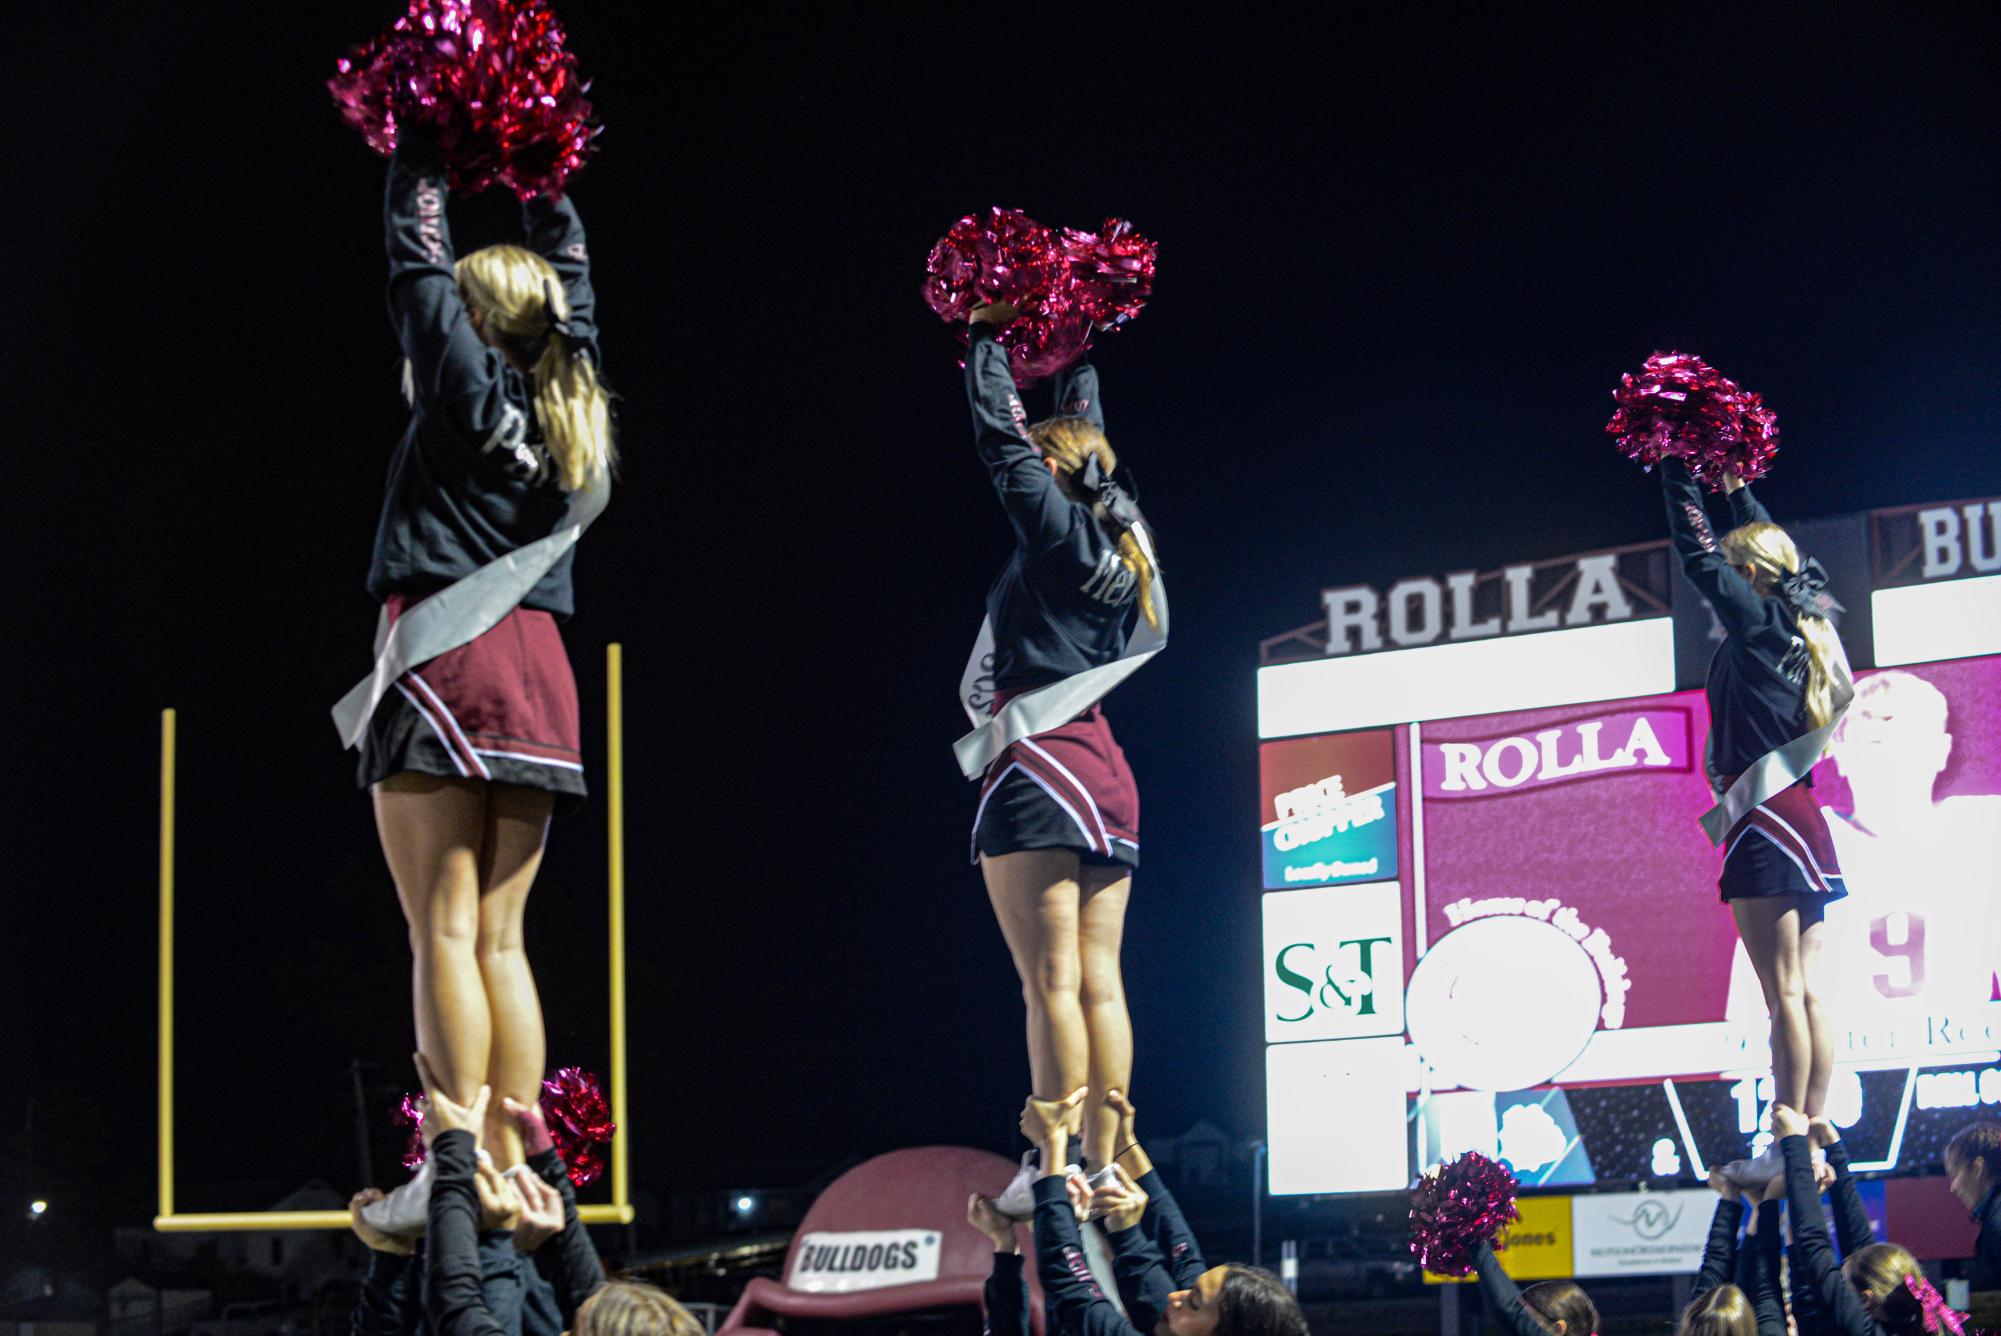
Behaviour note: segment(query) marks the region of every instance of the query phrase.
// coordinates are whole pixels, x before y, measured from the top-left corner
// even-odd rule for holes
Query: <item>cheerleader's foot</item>
[[[1762,1188],[1784,1172],[1783,1156],[1775,1144],[1757,1156],[1733,1161],[1723,1167],[1721,1171],[1724,1177],[1741,1188]]]

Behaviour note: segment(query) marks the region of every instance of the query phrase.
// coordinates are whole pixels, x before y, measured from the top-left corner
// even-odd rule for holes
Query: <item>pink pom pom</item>
[[[1648,467],[1670,456],[1684,459],[1695,476],[1713,490],[1720,490],[1725,473],[1734,473],[1747,483],[1766,474],[1779,445],[1775,414],[1763,406],[1760,394],[1745,390],[1694,355],[1672,352],[1652,354],[1638,374],[1627,373],[1613,395],[1618,407],[1606,427],[1622,453]]]
[[[401,1161],[405,1170],[414,1171],[427,1159],[428,1148],[423,1138],[421,1129],[425,1114],[425,1104],[422,1094],[405,1094],[392,1115],[392,1121],[396,1126],[407,1129],[407,1138]]]
[[[1101,232],[1053,231],[1018,210],[996,208],[961,218],[934,246],[927,260],[923,297],[932,310],[949,323],[963,322],[977,305],[1005,300],[1022,313],[998,329],[997,338],[1010,353],[1010,365],[1018,385],[1030,385],[1072,364],[1088,350],[1095,324],[1115,324],[1136,314],[1151,293],[1156,247],[1120,220],[1108,220]]]
[[[1445,1276],[1465,1276],[1474,1270],[1474,1255],[1482,1243],[1491,1244],[1504,1226],[1520,1218],[1516,1203],[1519,1185],[1511,1172],[1504,1166],[1474,1152],[1468,1152],[1420,1179],[1411,1192],[1411,1251],[1426,1270]]]
[[[1111,327],[1137,316],[1152,292],[1158,245],[1133,231],[1131,223],[1118,219],[1107,219],[1097,234],[1065,228],[1060,239],[1070,267],[1070,288],[1074,306],[1094,325]]]
[[[576,1067],[564,1067],[545,1080],[540,1104],[552,1137],[576,1186],[586,1186],[602,1175],[606,1162],[602,1149],[617,1133],[600,1077]]]
[[[566,180],[583,165],[599,129],[561,28],[545,0],[410,0],[408,11],[388,31],[340,61],[328,86],[343,115],[380,154],[392,151],[401,124],[424,124],[439,136],[452,189],[472,193],[498,182],[523,198],[560,193]]]

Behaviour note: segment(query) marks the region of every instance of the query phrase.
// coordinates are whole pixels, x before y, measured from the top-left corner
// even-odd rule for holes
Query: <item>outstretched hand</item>
[[[1007,301],[995,301],[976,306],[968,315],[968,323],[1002,325],[1016,318],[1020,313],[1019,308]]]
[[[1778,1103],[1772,1107],[1772,1128],[1774,1136],[1780,1138],[1797,1135],[1803,1136],[1808,1134],[1810,1130],[1809,1121],[1804,1114],[1786,1104]]]
[[[504,1095],[501,1101],[503,1110],[516,1121],[522,1139],[524,1153],[530,1157],[554,1148],[553,1138],[539,1102],[524,1105]]]
[[[364,1207],[384,1199],[385,1194],[381,1189],[370,1187],[354,1194],[349,1205],[351,1230],[370,1250],[405,1257],[413,1255],[417,1239],[394,1236],[384,1233],[366,1222],[361,1213]]]
[[[975,1193],[969,1197],[967,1208],[967,1221],[991,1241],[996,1252],[1012,1255],[1020,1251],[1013,1220],[1000,1213],[990,1197]]]
[[[482,1084],[470,1104],[459,1104],[442,1090],[440,1081],[425,1055],[420,1052],[413,1056],[420,1079],[424,1085],[427,1110],[422,1126],[423,1137],[426,1145],[432,1144],[438,1134],[451,1130],[471,1131],[477,1141],[481,1137],[491,1093],[489,1086]]]
[[[1708,1185],[1725,1200],[1734,1202],[1744,1200],[1746,1194],[1734,1181],[1725,1176],[1720,1168],[1710,1169],[1707,1179]]]
[[[489,1162],[480,1162],[476,1169],[474,1179],[475,1192],[480,1208],[479,1228],[483,1231],[513,1231],[519,1223],[522,1207],[522,1200],[513,1183]]]
[[[1082,1121],[1082,1105],[1089,1087],[1079,1087],[1059,1100],[1044,1100],[1031,1095],[1025,1102],[1019,1125],[1021,1133],[1036,1146],[1048,1145],[1060,1131],[1064,1140],[1080,1132]],[[1061,1171],[1062,1166],[1044,1163],[1044,1174]]]
[[[1123,1232],[1139,1223],[1148,1202],[1148,1195],[1122,1166],[1114,1164],[1112,1168],[1112,1181],[1095,1189],[1092,1195],[1092,1208],[1104,1221],[1106,1229]]]
[[[512,1180],[521,1199],[520,1219],[514,1228],[513,1243],[518,1252],[532,1253],[544,1243],[563,1232],[566,1222],[563,1199],[558,1190],[531,1171],[518,1173]]]

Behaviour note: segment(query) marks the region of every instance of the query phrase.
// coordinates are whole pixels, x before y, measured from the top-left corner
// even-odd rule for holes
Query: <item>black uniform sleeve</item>
[[[1105,426],[1097,370],[1088,360],[1082,360],[1060,372],[1055,381],[1056,412],[1059,416],[1084,418],[1103,431]]]
[[[420,1327],[422,1315],[413,1290],[420,1267],[409,1257],[371,1250],[357,1305],[350,1319],[350,1336],[413,1336]]]
[[[606,1280],[601,1261],[577,1211],[574,1187],[559,1153],[551,1148],[528,1158],[529,1168],[562,1195],[565,1221],[563,1232],[535,1251],[535,1267],[552,1288],[567,1328],[574,1320],[577,1308]]]
[[[1757,1229],[1739,1252],[1735,1282],[1753,1306],[1759,1336],[1787,1336],[1783,1297],[1780,1284],[1780,1223],[1778,1202],[1774,1200],[1758,1206]],[[1802,1323],[1802,1332],[1809,1330]]]
[[[1765,599],[1724,559],[1708,521],[1699,484],[1681,461],[1670,457],[1659,464],[1671,540],[1687,580],[1712,604],[1727,634],[1744,637],[1764,627],[1770,616]]]
[[[983,1336],[1028,1336],[1030,1328],[1027,1298],[1028,1294],[1023,1259],[1020,1254],[995,1252],[993,1267],[984,1289]]]
[[[1835,1175],[1834,1185],[1829,1195],[1834,1214],[1836,1238],[1843,1259],[1874,1242],[1873,1227],[1850,1169],[1850,1163],[1845,1144],[1836,1139],[1826,1150],[1827,1159]]]
[[[1061,491],[1024,432],[1025,413],[1009,368],[1007,350],[998,342],[989,324],[971,325],[965,370],[967,390],[974,422],[976,448],[986,466],[1015,533],[1017,545],[1026,553],[1041,553],[1066,541],[1079,523],[1091,523],[1088,509],[1072,502]]]
[[[599,364],[597,327],[586,236],[575,207],[568,197],[537,196],[523,203],[522,219],[528,247],[548,260],[561,279],[570,313],[569,322],[576,337],[588,350],[594,364]]]
[[[1134,1336],[1135,1330],[1119,1313],[1091,1275],[1063,1179],[1052,1174],[1036,1179],[1033,1185],[1035,1205],[1032,1230],[1046,1312],[1053,1325],[1047,1336]]]
[[[1735,1272],[1737,1262],[1738,1234],[1742,1221],[1742,1202],[1723,1198],[1718,1201],[1699,1270],[1695,1278],[1692,1297],[1697,1297],[1729,1280]]]
[[[447,188],[442,159],[434,143],[407,126],[390,161],[385,203],[385,238],[389,265],[388,308],[409,367],[418,401],[425,411],[450,425],[463,441],[478,448],[527,428],[524,416],[506,402],[502,355],[482,342],[472,327],[455,282],[453,250],[446,215]]]
[[[1125,1230],[1105,1232],[1111,1250],[1114,1276],[1128,1320],[1137,1331],[1152,1332],[1167,1307],[1169,1297],[1178,1287],[1169,1272],[1158,1249],[1146,1233],[1142,1224]]]
[[[1821,1201],[1814,1180],[1810,1148],[1806,1137],[1795,1135],[1780,1139],[1786,1167],[1787,1202],[1791,1236],[1792,1283],[1796,1298],[1801,1289],[1812,1289],[1819,1310],[1828,1317],[1824,1329],[1845,1336],[1879,1336],[1881,1331],[1843,1277],[1828,1236]]]
[[[427,1242],[426,1311],[432,1336],[507,1336],[487,1306],[482,1289],[482,1270],[478,1246],[478,1203],[474,1186],[475,1148],[471,1132],[450,1129],[438,1135],[429,1150],[437,1166],[430,1199]]]
[[[1198,1243],[1175,1199],[1156,1169],[1152,1169],[1137,1182],[1148,1195],[1148,1204],[1142,1217],[1141,1226],[1160,1253],[1177,1288],[1189,1288],[1209,1268]]]
[[[1519,1287],[1504,1271],[1490,1244],[1482,1244],[1475,1258],[1480,1288],[1489,1306],[1497,1314],[1502,1329],[1511,1336],[1547,1336],[1547,1330],[1521,1298]]]
[[[1772,516],[1754,496],[1751,488],[1748,484],[1727,495],[1731,514],[1733,528],[1756,522],[1771,522]]]

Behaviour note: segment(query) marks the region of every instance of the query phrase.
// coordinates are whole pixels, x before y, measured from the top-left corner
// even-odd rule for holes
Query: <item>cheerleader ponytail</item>
[[[1083,417],[1056,417],[1031,426],[1026,434],[1045,459],[1054,463],[1059,477],[1078,498],[1100,503],[1115,535],[1115,544],[1122,565],[1134,576],[1141,612],[1148,626],[1158,631],[1161,624],[1152,591],[1158,567],[1149,532],[1131,498],[1110,480],[1118,467],[1116,455],[1100,427]]]
[[[609,470],[615,457],[610,427],[609,395],[598,378],[595,367],[572,335],[568,302],[557,273],[544,257],[522,247],[498,244],[470,253],[457,261],[456,279],[467,308],[481,314],[490,337],[519,365],[530,367],[533,402],[543,441],[565,490],[580,491]]]
[[[1794,608],[1808,658],[1805,700],[1809,724],[1818,729],[1834,716],[1836,695],[1850,675],[1847,659],[1830,615],[1843,609],[1826,591],[1827,577],[1817,561],[1808,560],[1803,567],[1795,544],[1781,527],[1768,521],[1758,521],[1738,527],[1723,536],[1718,548],[1733,566],[1751,566],[1755,573],[1754,585],[1761,595],[1782,597]]]

